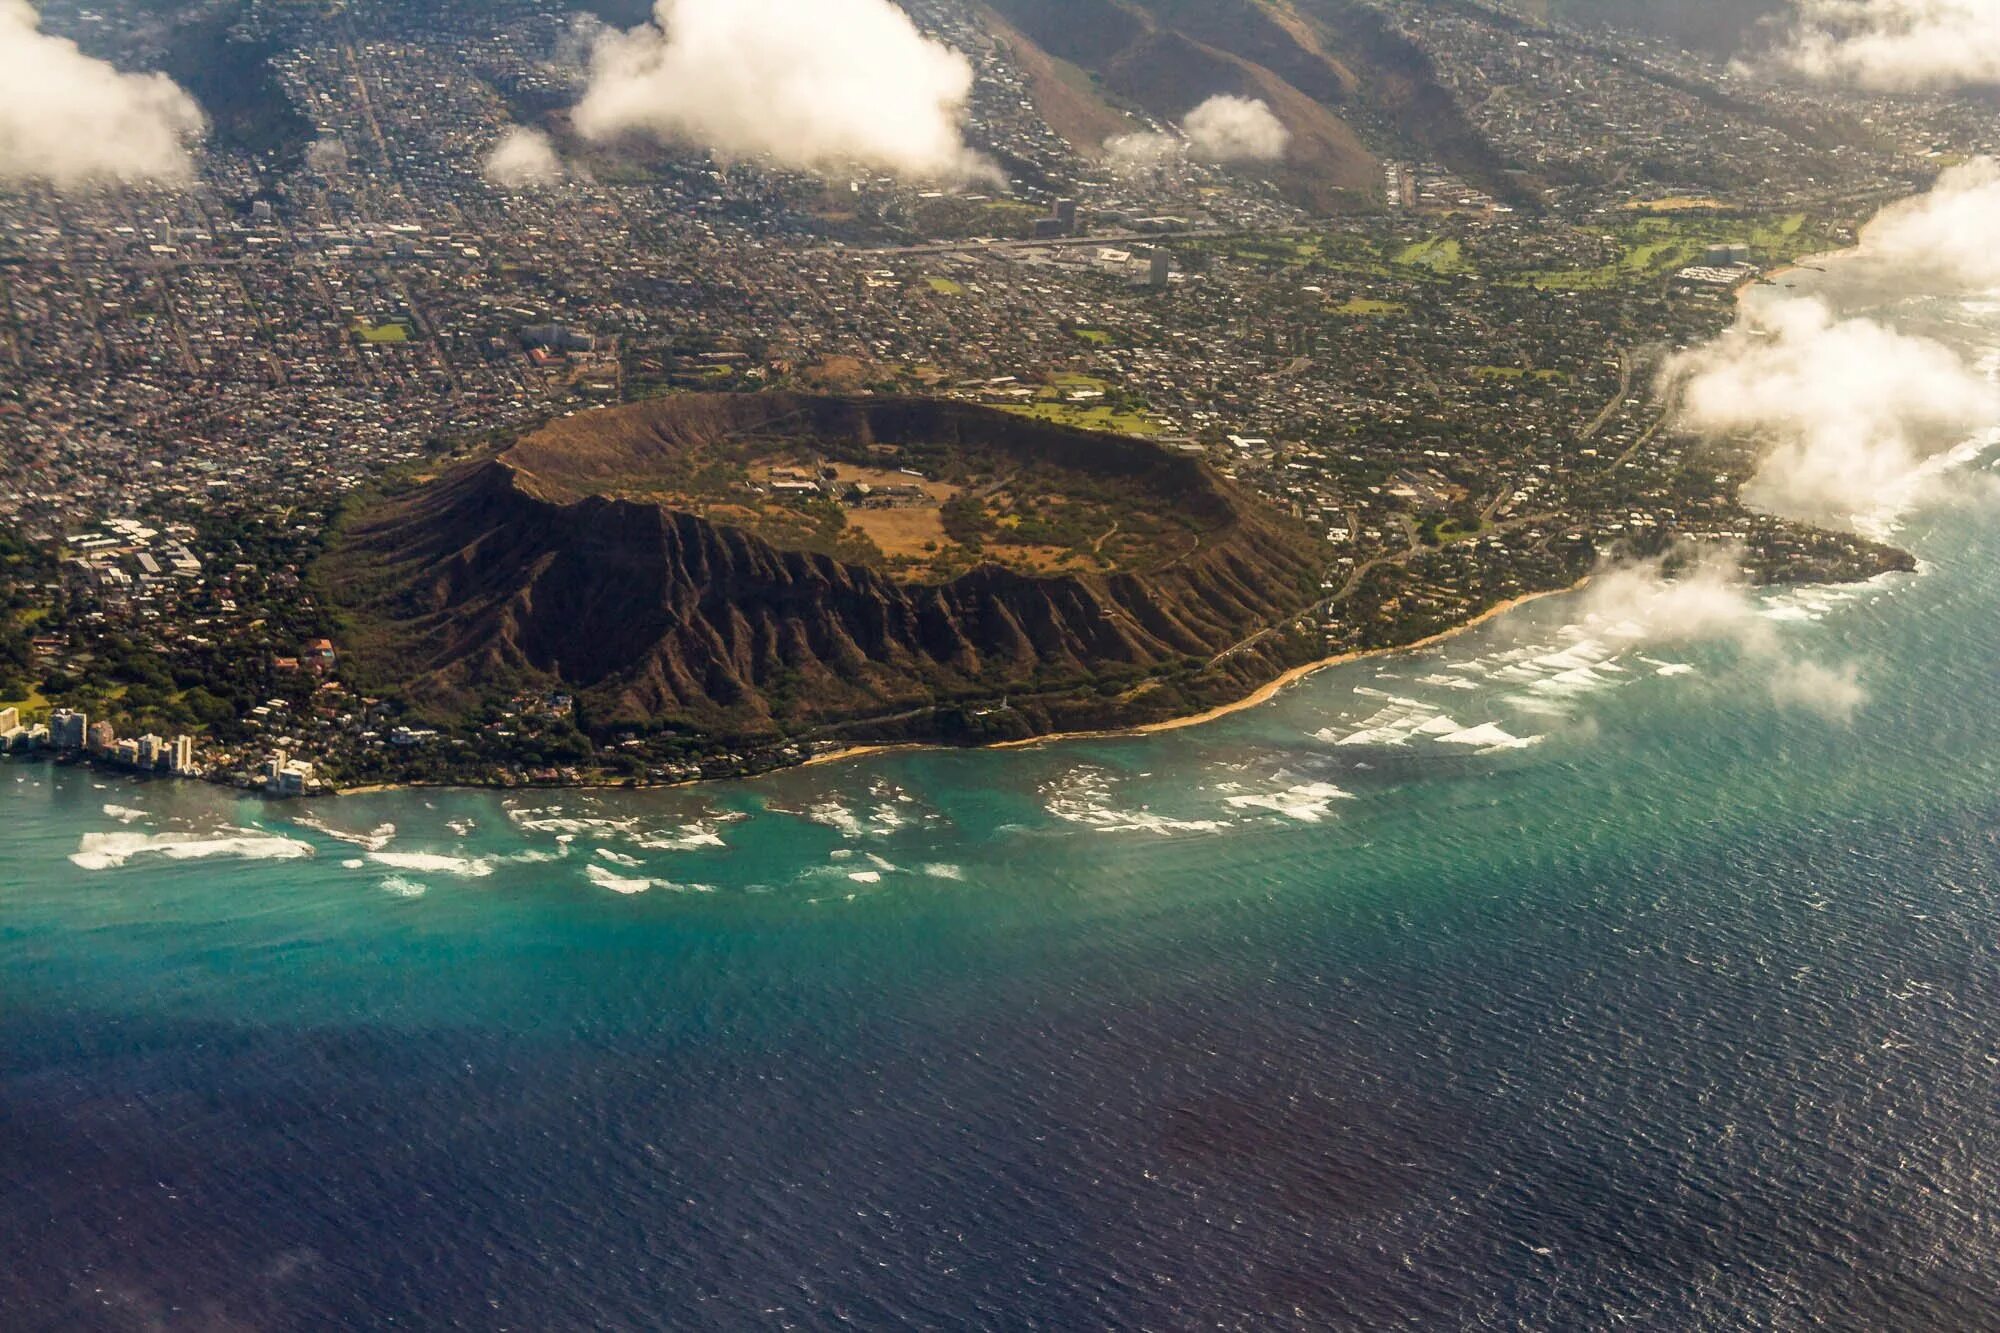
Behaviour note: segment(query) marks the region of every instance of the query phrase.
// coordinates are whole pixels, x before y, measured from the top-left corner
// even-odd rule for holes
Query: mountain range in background
[[[1548,180],[1493,147],[1442,81],[1430,55],[1365,0],[967,0],[1024,72],[1037,111],[1053,131],[1089,160],[1103,157],[1107,141],[1144,128],[1144,120],[1180,125],[1194,108],[1219,95],[1262,101],[1292,135],[1281,161],[1237,164],[1237,170],[1268,175],[1292,202],[1320,214],[1378,207],[1386,158],[1433,162],[1516,206],[1537,207]],[[158,64],[201,102],[221,144],[255,155],[277,172],[296,164],[313,132],[275,85],[269,42],[245,36],[242,0],[148,5]],[[1762,28],[1790,10],[1784,0],[1532,0],[1502,9],[1468,0],[1432,0],[1437,7],[1473,14],[1502,33],[1554,22],[1587,27],[1602,23],[1721,54],[1755,48]],[[656,19],[649,0],[587,0],[582,10],[621,29]],[[518,108],[527,121],[562,108],[555,102]]]
[[[1098,151],[1123,102],[1161,121],[1176,122],[1209,97],[1227,95],[1264,100],[1293,133],[1290,151],[1271,172],[1293,200],[1322,212],[1370,204],[1379,195],[1384,151],[1434,160],[1508,198],[1523,201],[1533,192],[1465,118],[1424,52],[1394,30],[1381,12],[1349,0],[987,0],[1030,78],[1038,108],[1054,129],[1087,155]]]

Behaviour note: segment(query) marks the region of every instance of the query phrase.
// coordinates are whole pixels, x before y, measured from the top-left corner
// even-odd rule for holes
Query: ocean
[[[210,788],[0,762],[0,1324],[9,1329],[1151,1328],[2000,1329],[2000,541],[1983,454],[1891,528],[1924,567],[1852,587],[1770,590],[1747,604],[1757,635],[1644,638],[1586,591],[1540,600],[1427,651],[1328,669],[1264,705],[1192,730],[994,753],[912,751],[708,788],[642,793],[412,791],[285,807]],[[1992,361],[2000,320],[1989,305],[1905,301],[1885,312]],[[1807,655],[1853,687],[1832,700],[1778,687],[1777,655]]]

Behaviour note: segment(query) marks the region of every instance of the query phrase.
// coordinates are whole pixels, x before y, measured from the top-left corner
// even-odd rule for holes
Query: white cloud
[[[206,118],[194,99],[165,75],[123,73],[107,62],[84,54],[72,41],[40,31],[38,12],[25,0],[0,0],[0,146],[0,179],[34,179],[68,190],[108,182],[185,183],[193,178],[192,146],[206,131]]]
[[[1948,290],[1981,290],[2000,287],[2000,160],[1979,158],[1943,172],[1930,192],[1886,207],[1862,232],[1862,255],[1871,262],[1892,266],[1900,279]]]
[[[1194,157],[1217,162],[1252,161],[1277,161],[1284,156],[1292,135],[1265,101],[1218,94],[1202,103],[1186,115],[1183,124]]]
[[[1896,91],[2000,83],[2000,0],[1799,0],[1797,20],[1778,56],[1781,63],[1809,77],[1882,91]]]
[[[1748,306],[1736,327],[1706,346],[1670,359],[1665,382],[1679,394],[1679,422],[1710,435],[1760,437],[1770,448],[1743,496],[1751,504],[1797,518],[1846,521],[1907,506],[1927,475],[1923,460],[2000,421],[1997,391],[1948,347],[1865,318],[1838,319],[1818,300],[1792,299]]]
[[[579,133],[599,141],[635,132],[699,145],[726,156],[766,156],[786,166],[821,170],[851,163],[922,178],[965,179],[993,174],[991,166],[965,145],[961,129],[973,83],[972,64],[961,54],[924,36],[891,0],[657,0],[653,23],[600,36],[591,50],[587,88],[573,115]]]
[[[517,189],[560,182],[565,174],[563,165],[547,133],[526,127],[514,126],[502,137],[485,159],[484,171],[488,180],[504,188]]]
[[[1858,664],[1851,662],[1831,667],[1807,660],[1785,660],[1774,665],[1767,679],[1773,700],[1781,705],[1813,712],[1832,722],[1847,723],[1867,700],[1867,690],[1860,684]]]
[[[1584,594],[1583,607],[1588,621],[1613,627],[1627,644],[1685,645],[1700,642],[1728,643],[1762,672],[1772,701],[1781,707],[1806,710],[1835,723],[1848,723],[1868,698],[1857,663],[1828,666],[1798,655],[1784,642],[1769,619],[1762,615],[1733,551],[1713,546],[1686,546],[1665,558],[1613,565],[1596,573]]]
[[[1186,114],[1182,127],[1186,137],[1151,130],[1106,139],[1104,148],[1107,160],[1114,169],[1126,172],[1141,172],[1177,164],[1192,158],[1208,162],[1273,161],[1283,158],[1292,134],[1262,100],[1222,95],[1209,98]]]
[[[1726,639],[1752,645],[1761,654],[1776,647],[1771,625],[1756,614],[1735,553],[1717,546],[1688,546],[1674,554],[1675,575],[1669,578],[1667,557],[1612,565],[1594,574],[1582,598],[1587,620],[1617,626],[1622,636],[1638,643],[1667,645]]]

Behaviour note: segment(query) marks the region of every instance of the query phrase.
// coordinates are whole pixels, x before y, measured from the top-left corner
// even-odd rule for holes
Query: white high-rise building
[[[80,750],[85,747],[88,734],[88,717],[81,711],[59,708],[52,713],[49,722],[49,742],[52,748],[60,750]]]

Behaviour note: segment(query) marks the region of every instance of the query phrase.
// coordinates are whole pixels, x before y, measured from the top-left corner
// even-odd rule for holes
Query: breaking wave
[[[312,845],[303,841],[246,830],[237,830],[224,833],[95,833],[82,835],[78,850],[68,858],[74,864],[89,871],[116,868],[137,857],[155,857],[172,860],[192,860],[219,857],[242,859],[302,859],[315,855]]]

